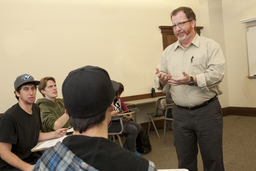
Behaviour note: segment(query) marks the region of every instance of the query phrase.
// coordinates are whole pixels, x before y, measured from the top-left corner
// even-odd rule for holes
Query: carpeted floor
[[[223,118],[224,123],[223,136],[223,145],[224,161],[225,171],[256,171],[256,117],[236,116],[230,115]],[[160,129],[159,132],[161,138],[159,139],[154,131],[150,133],[150,140],[152,148],[151,152],[141,156],[154,162],[157,169],[173,169],[177,168],[177,163],[178,163],[175,149],[173,136],[171,130],[167,130],[166,140],[163,144],[163,129]],[[198,171],[203,171],[203,167],[201,157],[199,153],[198,158]]]

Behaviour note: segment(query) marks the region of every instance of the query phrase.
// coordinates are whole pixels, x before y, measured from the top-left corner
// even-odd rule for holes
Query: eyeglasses
[[[181,22],[172,26],[173,29],[176,29],[177,27],[177,26],[181,28],[182,27],[183,27],[186,22],[190,22],[192,20],[186,20],[188,21]]]

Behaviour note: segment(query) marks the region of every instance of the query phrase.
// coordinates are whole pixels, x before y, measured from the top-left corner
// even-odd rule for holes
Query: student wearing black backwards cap
[[[35,104],[36,92],[36,87],[40,82],[35,80],[31,75],[27,74],[22,74],[24,75],[18,76],[14,84],[16,98],[18,99],[18,103],[14,105],[10,108],[1,116],[0,125],[0,171],[6,170],[10,171],[25,170],[32,170],[35,164],[39,157],[34,153],[31,152],[31,149],[40,141],[54,138],[61,137],[66,134],[66,129],[60,129],[53,132],[45,133],[40,132],[41,127],[40,112],[39,107]]]
[[[108,74],[104,69],[98,67],[86,66],[70,72],[63,84],[62,88],[64,104],[69,115],[71,124],[74,129],[73,135],[71,135],[65,138],[62,143],[58,143],[55,147],[48,149],[37,163],[34,170],[46,169],[53,170],[63,170],[66,168],[73,168],[73,170],[90,170],[110,171],[151,171],[156,170],[153,163],[126,150],[116,143],[108,139],[108,125],[111,119],[111,113],[114,109],[113,100],[115,96],[115,92]],[[68,158],[66,154],[71,154]]]

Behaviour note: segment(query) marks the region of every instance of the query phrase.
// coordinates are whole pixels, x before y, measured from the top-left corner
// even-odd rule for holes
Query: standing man
[[[31,149],[40,141],[54,138],[61,137],[66,134],[66,129],[60,129],[54,132],[46,133],[41,133],[40,130],[41,128],[40,111],[39,107],[35,104],[36,92],[36,87],[40,82],[35,80],[31,75],[26,74],[18,76],[14,84],[16,98],[18,99],[18,103],[14,105],[10,108],[1,116],[0,125],[0,171],[6,170],[10,171],[23,170],[32,170],[35,164],[39,157],[34,153],[31,152]]]
[[[68,128],[70,125],[69,117],[65,110],[63,99],[57,98],[58,95],[55,78],[51,77],[45,77],[40,80],[40,85],[39,83],[38,88],[40,92],[43,96],[45,98],[38,99],[36,103],[37,103],[40,108],[40,112],[42,123],[42,128],[43,132],[47,132],[56,130],[65,127],[63,128]]]
[[[160,62],[158,66],[155,80],[156,88],[165,92],[170,91],[175,104],[172,109],[174,121],[173,126],[173,130],[178,161],[179,168],[186,168],[192,171],[197,171],[197,158],[198,148],[197,144],[199,145],[205,171],[224,171],[222,143],[223,120],[222,115],[222,110],[218,99],[218,95],[222,94],[219,85],[223,78],[225,71],[224,66],[225,60],[220,46],[214,41],[200,36],[195,32],[196,22],[196,16],[192,9],[187,7],[179,7],[171,13],[172,26],[174,33],[178,39],[175,43],[167,47],[162,54]]]
[[[60,143],[46,151],[45,152],[35,166],[35,170],[40,170],[40,168],[46,168],[50,170],[64,170],[67,168],[75,167],[75,162],[66,155],[71,153],[75,155],[77,160],[82,161],[89,165],[87,169],[91,170],[95,169],[100,170],[129,171],[156,171],[153,163],[123,148],[116,143],[108,139],[108,126],[111,119],[111,113],[114,109],[113,100],[115,96],[115,92],[108,74],[104,69],[92,66],[84,66],[86,67],[79,68],[70,72],[64,81],[62,87],[64,102],[67,112],[70,117],[70,122],[74,129],[73,135],[67,137]]]

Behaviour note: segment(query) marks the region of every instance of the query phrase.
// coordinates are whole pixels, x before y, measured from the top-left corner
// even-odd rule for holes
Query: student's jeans
[[[136,148],[136,139],[139,133],[141,128],[140,124],[137,123],[133,121],[123,121],[123,134],[126,134],[127,136],[125,143],[123,145],[124,148],[130,150],[131,152],[135,152]],[[120,122],[118,121],[112,121],[112,122],[109,128],[108,129],[109,132],[119,132],[121,129]]]
[[[127,134],[127,138],[123,146],[124,146],[124,148],[128,149],[132,152],[135,152],[136,148],[136,139],[141,129],[141,128],[140,124],[137,123],[133,121],[123,121],[124,129],[123,133],[126,134]]]

